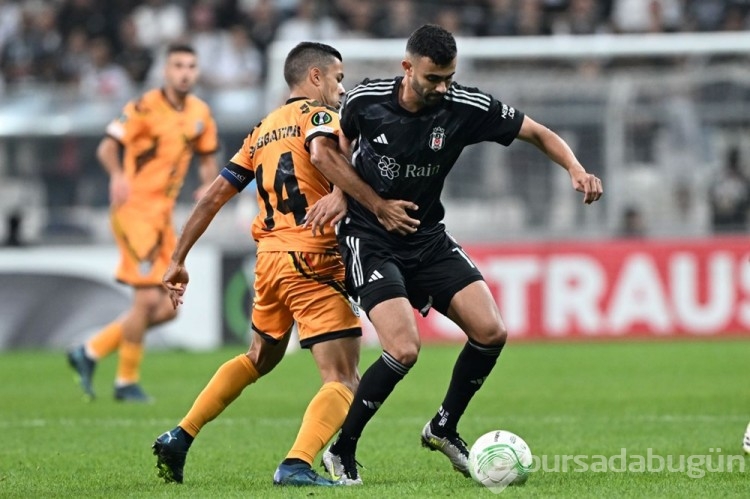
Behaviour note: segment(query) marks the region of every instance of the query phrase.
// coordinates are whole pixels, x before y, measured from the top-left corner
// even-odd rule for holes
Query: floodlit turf
[[[157,477],[149,445],[160,432],[174,427],[218,365],[241,351],[224,349],[213,353],[147,352],[142,385],[157,403],[145,406],[117,404],[112,398],[113,357],[99,365],[95,385],[99,399],[85,404],[62,352],[32,351],[0,354],[0,497],[365,497],[493,497],[492,492],[452,471],[445,457],[419,447],[420,430],[439,405],[459,346],[425,346],[416,365],[365,430],[358,454],[365,486],[349,489],[284,489],[272,486],[271,475],[293,440],[306,403],[317,390],[319,379],[308,352],[291,354],[274,373],[249,388],[223,415],[206,427],[189,452],[184,485],[164,484]],[[469,443],[488,430],[507,429],[523,436],[543,468],[533,473],[525,486],[504,489],[502,497],[748,497],[750,458],[742,457],[740,441],[750,417],[749,339],[729,341],[640,342],[559,344],[511,344],[502,355],[500,363],[467,411],[459,429]],[[379,352],[366,350],[360,367],[364,370]]]

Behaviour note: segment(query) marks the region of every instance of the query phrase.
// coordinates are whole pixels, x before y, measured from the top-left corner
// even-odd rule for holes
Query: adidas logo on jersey
[[[373,142],[381,144],[385,144],[387,145],[389,143],[385,135],[385,134],[382,133],[374,139],[373,138]]]
[[[383,278],[383,276],[379,271],[375,270],[371,275],[369,279],[368,278],[368,282],[373,282],[375,281]]]

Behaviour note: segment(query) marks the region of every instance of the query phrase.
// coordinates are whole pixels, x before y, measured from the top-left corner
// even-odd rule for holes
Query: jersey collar
[[[187,96],[181,108],[176,106],[171,102],[167,96],[165,89],[162,87],[160,90],[162,97],[169,107],[178,112],[180,112],[184,111],[184,110],[187,105]]]
[[[285,104],[289,104],[297,101],[306,100],[311,100],[306,97],[295,97],[293,98],[289,98],[286,102]]]

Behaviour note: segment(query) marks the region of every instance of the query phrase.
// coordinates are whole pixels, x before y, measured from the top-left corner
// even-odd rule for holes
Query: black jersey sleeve
[[[492,96],[476,88],[466,87],[454,83],[448,93],[450,99],[456,106],[460,106],[467,132],[468,144],[478,143],[485,141],[493,141],[507,146],[518,136],[525,115],[520,111],[500,101]]]
[[[496,99],[492,98],[489,110],[483,114],[483,116],[476,121],[479,127],[477,134],[481,141],[494,141],[505,146],[509,145],[517,137],[524,119],[524,113],[519,110]]]

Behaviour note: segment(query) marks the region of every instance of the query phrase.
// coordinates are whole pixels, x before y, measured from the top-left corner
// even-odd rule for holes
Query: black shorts
[[[427,244],[420,244],[419,249],[394,249],[379,239],[347,235],[340,238],[340,247],[346,267],[346,290],[367,314],[376,305],[386,300],[398,297],[407,297],[412,306],[425,317],[431,307],[445,315],[454,295],[471,283],[483,279],[479,270],[457,242],[447,232],[443,231],[431,237]]]

